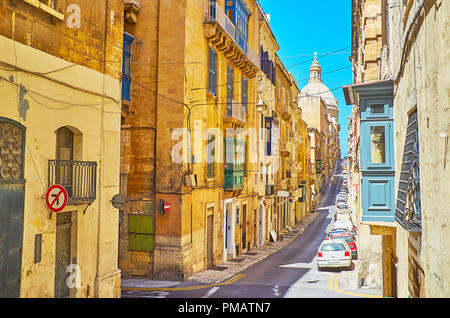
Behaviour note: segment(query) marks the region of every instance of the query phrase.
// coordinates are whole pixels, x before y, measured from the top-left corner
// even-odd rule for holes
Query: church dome
[[[321,67],[317,60],[317,53],[315,53],[314,61],[310,68],[310,78],[309,82],[301,91],[300,96],[314,96],[321,97],[324,101],[327,106],[333,106],[337,107],[337,101],[332,93],[326,85],[322,83],[321,76]]]

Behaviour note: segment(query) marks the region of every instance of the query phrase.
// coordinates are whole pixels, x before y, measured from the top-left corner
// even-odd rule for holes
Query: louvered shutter
[[[415,232],[421,232],[421,213],[420,190],[419,152],[418,126],[417,119],[417,109],[409,116],[402,163],[398,191],[396,206],[395,217],[399,224],[408,231]]]

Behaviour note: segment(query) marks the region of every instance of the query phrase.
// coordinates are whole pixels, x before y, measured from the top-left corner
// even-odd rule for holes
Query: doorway
[[[207,215],[207,231],[206,250],[206,262],[207,267],[213,265],[213,223],[214,225],[213,212],[214,208],[209,208],[208,210],[208,214],[211,213],[211,215]]]
[[[230,203],[226,203],[225,220],[225,248],[226,252],[225,259],[227,259],[231,254],[231,258],[233,255],[233,246],[234,242],[233,235],[232,227],[233,219],[233,215],[232,211],[233,205],[231,201]]]
[[[243,205],[242,208],[243,215],[242,220],[242,251],[243,251],[247,249],[247,205]]]
[[[257,244],[262,245],[263,243],[263,219],[264,209],[262,204],[260,204],[259,211],[259,243]]]
[[[25,194],[24,165],[25,133],[25,127],[16,122],[6,118],[0,117],[0,224],[0,298],[16,298],[20,297],[20,282],[22,261],[23,231],[24,206]]]
[[[56,214],[56,233],[55,256],[55,273],[54,296],[56,298],[66,298],[70,297],[70,291],[67,283],[70,273],[68,272],[68,268],[71,263],[71,251],[72,237],[71,233],[72,227],[72,212],[66,212]]]
[[[257,211],[258,210],[254,209],[253,218],[253,248],[256,248],[257,246],[257,234],[258,236],[257,227]]]

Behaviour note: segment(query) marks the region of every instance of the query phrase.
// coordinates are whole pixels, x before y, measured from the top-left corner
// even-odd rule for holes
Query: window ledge
[[[38,0],[21,0],[24,2],[41,10],[53,17],[61,21],[65,20],[64,19],[64,14],[63,14],[48,6]]]

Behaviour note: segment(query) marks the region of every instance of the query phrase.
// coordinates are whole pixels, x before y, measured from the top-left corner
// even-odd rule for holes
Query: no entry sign
[[[169,212],[169,211],[171,207],[169,203],[165,202],[164,205],[164,210],[166,213]]]
[[[68,198],[68,195],[66,190],[63,186],[59,185],[52,185],[48,190],[46,196],[46,201],[47,205],[51,211],[57,213],[62,211],[66,206]]]

